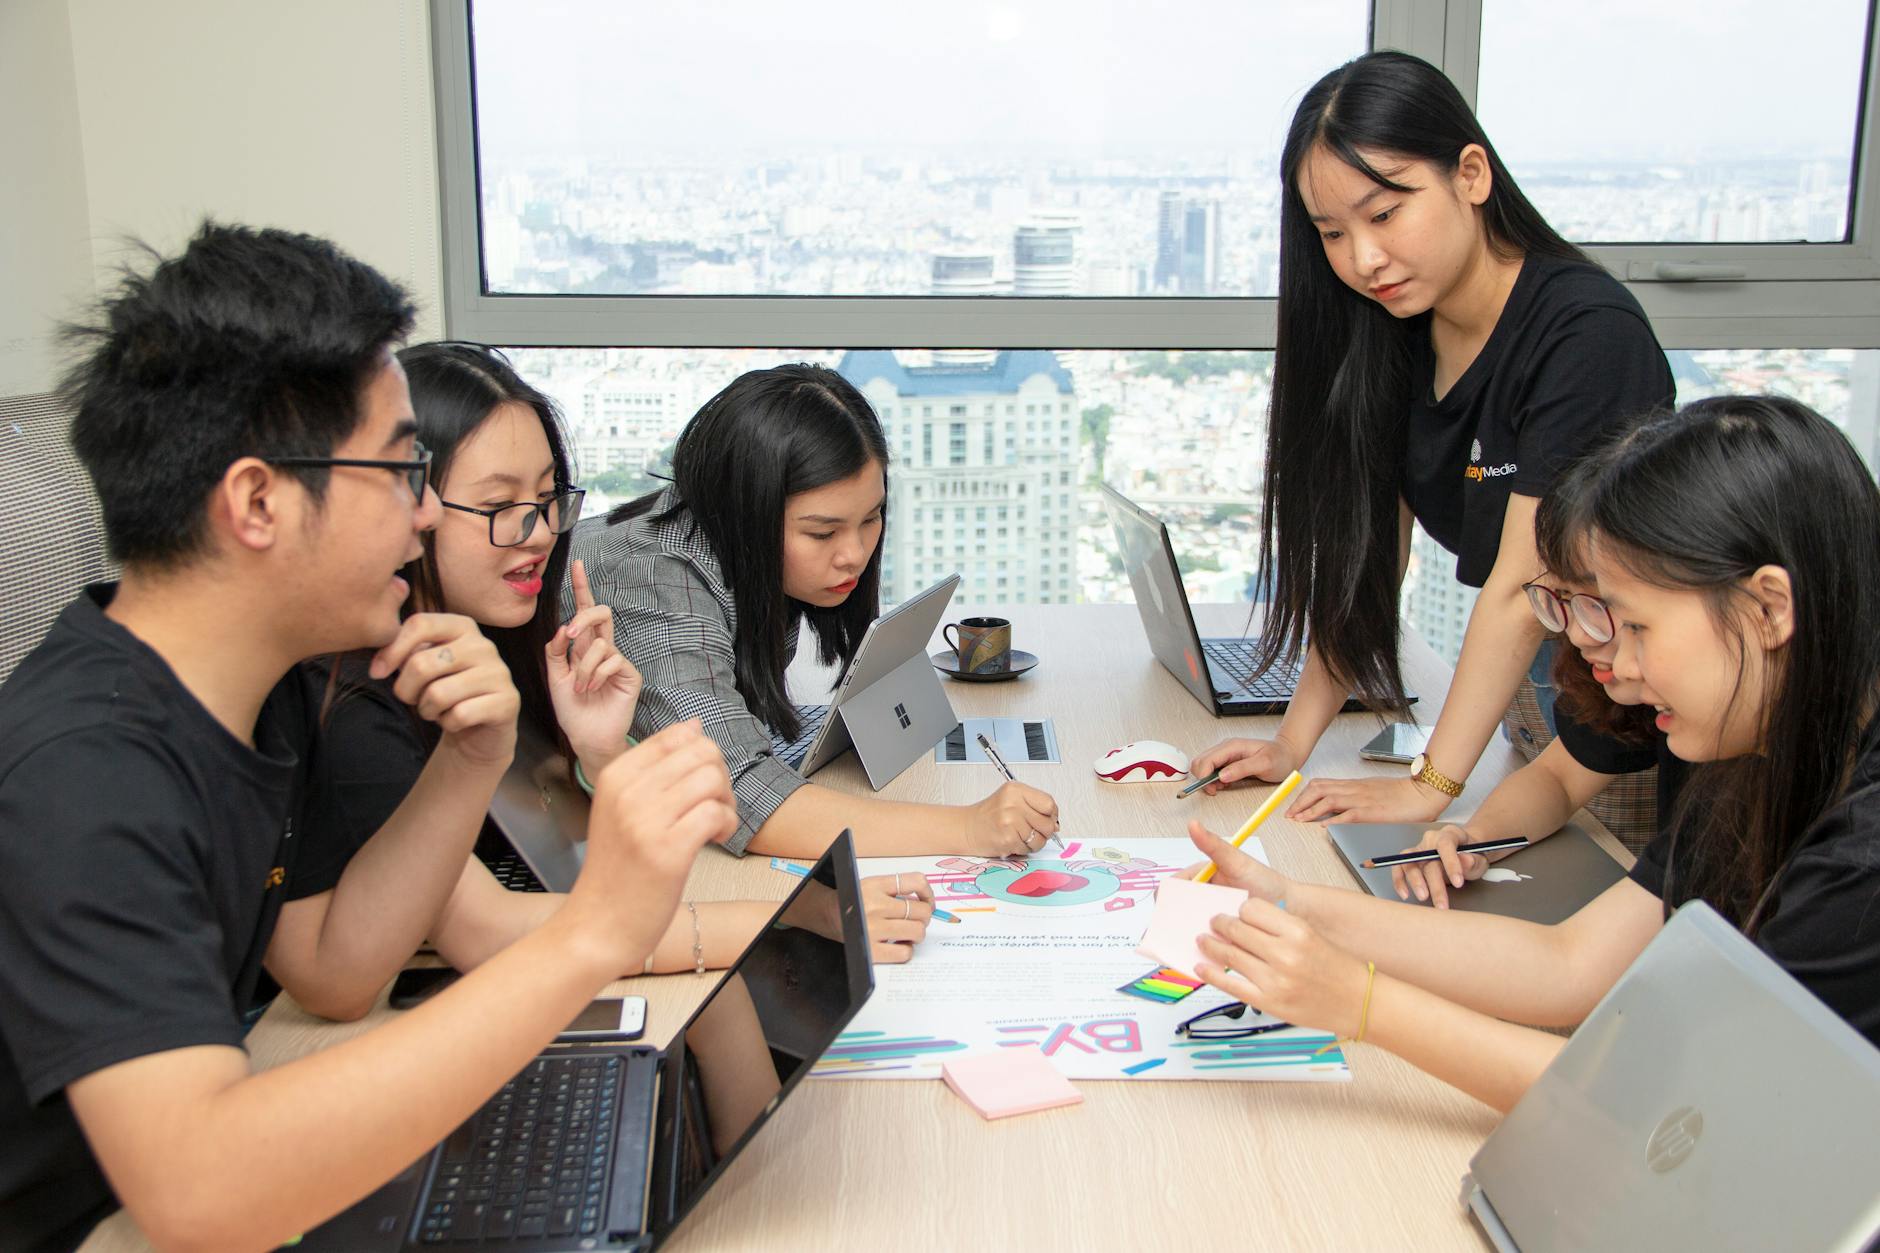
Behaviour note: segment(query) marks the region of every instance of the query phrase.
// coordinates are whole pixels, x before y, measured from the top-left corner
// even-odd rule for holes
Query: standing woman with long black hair
[[[693,717],[723,749],[734,783],[740,828],[726,849],[813,858],[846,826],[864,855],[959,853],[1000,856],[1039,851],[1058,828],[1056,804],[1047,793],[1011,781],[974,805],[909,804],[841,793],[808,782],[772,752],[772,734],[795,739],[801,724],[784,679],[805,623],[815,636],[820,661],[848,665],[879,608],[881,538],[886,525],[888,446],[877,416],[859,391],[833,369],[800,364],[746,372],[705,403],[676,442],[672,485],[575,528],[574,556],[582,559],[596,599],[613,607],[617,646],[645,677],[632,728],[641,736]]]
[[[1516,187],[1460,93],[1436,67],[1401,52],[1362,56],[1321,79],[1303,97],[1284,144],[1279,313],[1263,517],[1262,565],[1275,581],[1264,637],[1268,658],[1306,652],[1301,686],[1274,740],[1228,739],[1193,761],[1197,776],[1221,767],[1223,783],[1281,779],[1305,762],[1351,691],[1379,710],[1403,710],[1398,604],[1414,520],[1457,557],[1457,579],[1480,590],[1451,687],[1423,758],[1401,779],[1315,779],[1299,792],[1288,816],[1307,821],[1429,821],[1454,799],[1532,669],[1543,637],[1522,588],[1542,571],[1532,532],[1536,504],[1560,469],[1616,420],[1671,405],[1674,381],[1642,308],[1622,286],[1550,227]]]

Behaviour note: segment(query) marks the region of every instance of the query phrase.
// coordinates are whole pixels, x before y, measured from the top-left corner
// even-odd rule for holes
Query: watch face
[[[1413,760],[1410,767],[1411,776],[1414,778],[1421,775],[1427,764],[1427,754],[1421,752]]]

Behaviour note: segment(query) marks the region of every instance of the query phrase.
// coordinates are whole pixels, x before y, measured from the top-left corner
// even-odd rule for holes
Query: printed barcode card
[[[977,736],[982,733],[993,742],[999,754],[1008,764],[1035,763],[1055,763],[1060,761],[1057,737],[1052,719],[1001,717],[997,718],[968,718],[958,725],[935,747],[935,762],[942,764],[987,764],[989,760],[977,742]]]

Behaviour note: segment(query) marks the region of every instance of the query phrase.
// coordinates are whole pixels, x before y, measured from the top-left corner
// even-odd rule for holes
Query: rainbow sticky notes
[[[1056,1068],[1035,1043],[947,1060],[942,1067],[943,1080],[952,1091],[988,1121],[1082,1102],[1083,1096]]]
[[[1120,992],[1164,1004],[1177,1002],[1204,986],[1202,982],[1190,975],[1168,968],[1159,968],[1117,988]]]
[[[1152,919],[1137,950],[1141,954],[1178,971],[1192,973],[1203,957],[1196,943],[1196,936],[1212,931],[1212,918],[1220,914],[1236,915],[1249,894],[1243,889],[1171,878],[1163,881],[1158,890]]]

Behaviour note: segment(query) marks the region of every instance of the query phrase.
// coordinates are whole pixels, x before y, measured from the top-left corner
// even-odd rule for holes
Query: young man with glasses
[[[484,805],[514,749],[517,694],[493,649],[466,619],[399,613],[409,589],[398,573],[438,517],[394,345],[411,327],[412,307],[398,287],[324,242],[300,235],[207,225],[181,255],[126,279],[74,342],[84,355],[68,380],[74,446],[96,485],[121,582],[85,589],[0,692],[0,1248],[72,1248],[119,1203],[160,1247],[268,1247],[288,1240],[373,1190],[447,1134],[544,1046],[611,977],[639,962],[665,929],[696,848],[734,829],[729,783],[718,751],[691,727],[625,755],[598,780],[585,873],[557,916],[447,992],[393,1024],[262,1074],[249,1071],[242,1014],[263,967],[306,1006],[356,1011],[361,986],[381,987],[430,926],[469,854],[460,813]],[[297,821],[319,767],[320,690],[302,659],[360,648],[443,736],[408,802],[356,853],[332,847]],[[281,911],[321,898],[320,926],[284,927]]]

